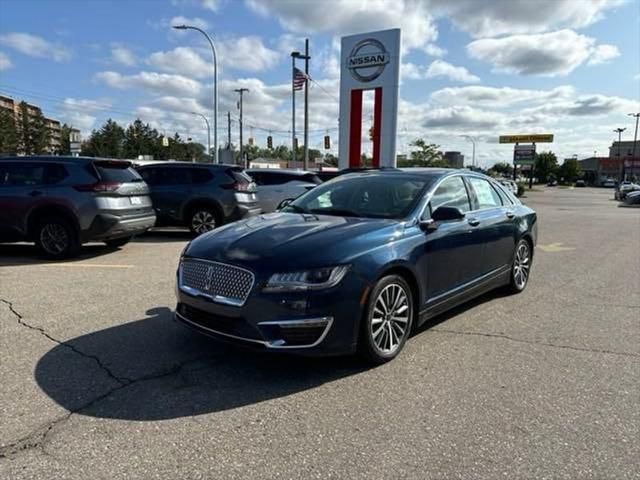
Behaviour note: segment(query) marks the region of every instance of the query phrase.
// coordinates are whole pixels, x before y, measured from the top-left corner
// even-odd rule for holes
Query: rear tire
[[[509,291],[514,294],[521,293],[527,286],[531,270],[532,258],[532,251],[530,243],[525,239],[521,239],[516,246],[513,259],[510,278]]]
[[[397,275],[390,275],[380,279],[370,293],[366,312],[361,327],[359,342],[359,349],[361,354],[368,362],[378,365],[392,360],[401,352],[412,329],[414,313],[414,305],[411,288],[403,278]]]
[[[106,240],[105,243],[108,247],[113,248],[118,248],[123,246],[130,242],[133,238],[133,236],[127,236],[129,237],[118,238],[116,239]]]
[[[80,241],[78,233],[71,223],[67,219],[58,216],[54,216],[49,218],[44,218],[38,221],[34,233],[35,240],[37,246],[46,257],[53,259],[62,259],[71,257],[77,255],[80,249]]]
[[[192,233],[196,235],[200,235],[208,232],[220,225],[219,217],[213,208],[204,206],[202,207],[197,207],[192,210],[188,218],[189,226]]]

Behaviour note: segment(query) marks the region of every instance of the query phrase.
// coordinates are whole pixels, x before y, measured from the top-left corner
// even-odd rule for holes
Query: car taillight
[[[242,182],[242,183],[239,182],[234,184],[234,190],[238,192],[249,192],[254,190],[253,185],[252,183],[246,183]]]
[[[74,186],[74,189],[81,192],[112,192],[118,190],[122,184],[118,182],[97,182],[99,183],[78,185]]]

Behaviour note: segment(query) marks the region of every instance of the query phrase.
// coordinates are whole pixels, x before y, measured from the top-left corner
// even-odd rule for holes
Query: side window
[[[31,186],[42,185],[44,182],[44,165],[26,162],[19,163],[14,163],[6,165],[6,171],[4,174],[3,184],[6,186]]]
[[[193,184],[203,184],[208,182],[212,180],[214,176],[208,169],[204,168],[195,168],[191,170],[191,179]]]
[[[155,172],[154,177],[154,181],[156,185],[183,185],[191,183],[191,176],[188,168],[176,167],[158,167]]]
[[[138,171],[141,176],[145,182],[149,185],[154,185],[156,184],[155,173],[156,168],[145,168]]]
[[[470,202],[464,182],[460,176],[456,176],[446,180],[438,186],[431,199],[430,206],[430,213],[442,206],[459,208],[462,212],[466,212],[470,210]]]
[[[268,186],[277,185],[283,183],[280,177],[281,175],[276,173],[264,172],[263,171],[261,175],[262,179],[262,185]]]
[[[496,184],[498,185],[494,185],[495,189],[497,190],[500,197],[503,205],[512,205],[513,203],[509,197],[506,187],[500,184]]]
[[[68,173],[64,165],[60,164],[48,164],[45,166],[44,177],[44,183],[48,185],[53,185],[57,184],[61,182],[67,177],[68,177]]]
[[[502,200],[496,191],[487,180],[475,177],[467,177],[475,194],[476,199],[478,203],[478,209],[490,208],[502,206]]]

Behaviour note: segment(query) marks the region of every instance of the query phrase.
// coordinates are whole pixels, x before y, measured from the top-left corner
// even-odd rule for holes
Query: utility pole
[[[291,79],[292,93],[292,165],[296,166],[295,165],[296,159],[296,141],[295,118],[295,60],[300,54],[299,52],[295,51],[291,53],[292,63]]]
[[[230,150],[231,150],[231,120],[230,111],[227,112],[227,114],[228,132],[227,149]]]
[[[636,152],[636,147],[638,132],[638,122],[640,117],[640,113],[629,113],[628,115],[636,118],[635,126],[634,141],[632,149],[632,157],[635,162]]]
[[[614,132],[618,133],[618,153],[617,155],[620,160],[621,156],[621,136],[622,132],[626,130],[626,128],[617,128],[613,130]],[[622,180],[626,180],[626,174],[624,166],[624,160],[622,164],[623,165],[623,169]]]
[[[305,73],[306,77],[305,81],[304,104],[304,158],[303,169],[308,171],[309,165],[309,159],[308,136],[308,127],[309,123],[308,118],[308,101],[309,79],[309,62],[310,58],[309,53],[309,41],[308,37],[305,41],[305,54],[303,58],[305,59]]]
[[[240,88],[233,90],[239,93],[240,97],[239,102],[239,139],[240,147],[239,145],[240,153],[240,161],[244,166],[244,168],[247,168],[247,165],[244,165],[243,148],[243,92],[249,92],[249,89],[245,88]]]

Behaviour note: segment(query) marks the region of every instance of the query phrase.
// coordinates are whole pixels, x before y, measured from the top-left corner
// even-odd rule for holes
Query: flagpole
[[[292,90],[292,163],[294,169],[296,165],[296,156],[295,139],[296,135],[295,126],[295,59],[299,52],[291,52],[292,62],[291,80]]]

